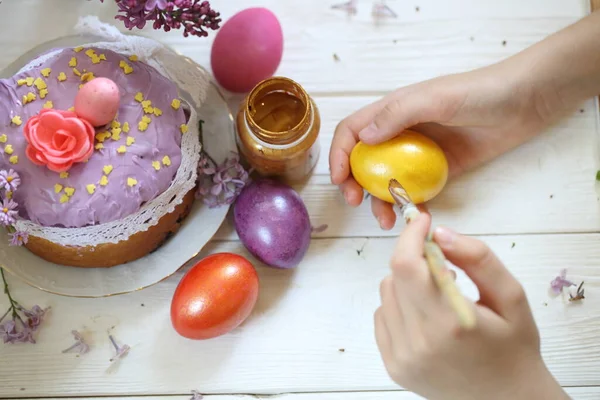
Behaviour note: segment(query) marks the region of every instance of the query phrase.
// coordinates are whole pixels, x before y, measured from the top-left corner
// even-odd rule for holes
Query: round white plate
[[[210,240],[222,224],[229,210],[229,205],[211,209],[203,204],[201,200],[196,200],[191,211],[178,232],[155,252],[135,261],[110,268],[78,268],[59,265],[45,261],[22,247],[9,246],[8,232],[0,229],[0,266],[10,273],[20,278],[28,284],[39,289],[56,294],[75,297],[103,297],[127,293],[145,288],[161,281],[173,274],[190,260],[195,257]],[[234,119],[226,101],[216,85],[212,83],[209,88],[206,101],[198,111],[199,117],[205,121],[203,125],[203,147],[216,162],[220,163],[233,152],[237,152]],[[97,38],[86,36],[68,36],[42,44],[31,50],[0,72],[0,78],[12,77],[16,72],[39,54],[54,48],[72,46],[97,41]],[[190,68],[203,68],[189,58]]]

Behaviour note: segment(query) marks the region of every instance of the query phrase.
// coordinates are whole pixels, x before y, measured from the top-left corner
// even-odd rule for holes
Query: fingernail
[[[376,218],[378,223],[380,227],[380,228],[385,230],[385,229],[383,225],[381,217],[378,217]]]
[[[445,247],[450,247],[452,244],[456,236],[455,232],[447,228],[443,227],[437,227],[434,232],[434,239],[440,246]]]
[[[371,122],[369,125],[359,132],[359,135],[360,139],[369,139],[375,137],[377,134],[378,129],[374,122]]]

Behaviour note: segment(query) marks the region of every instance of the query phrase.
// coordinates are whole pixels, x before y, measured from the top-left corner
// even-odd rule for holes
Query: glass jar
[[[318,136],[321,122],[319,112],[313,100],[299,84],[290,79],[282,77],[273,77],[261,82],[251,91],[243,102],[238,113],[236,122],[238,133],[237,138],[240,151],[252,168],[263,176],[279,177],[288,182],[304,181],[316,165],[320,151]]]

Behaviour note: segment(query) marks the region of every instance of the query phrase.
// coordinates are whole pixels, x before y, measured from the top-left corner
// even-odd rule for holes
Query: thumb
[[[405,130],[420,123],[431,122],[441,122],[442,116],[438,112],[436,104],[440,104],[440,100],[433,99],[428,90],[424,89],[416,93],[408,95],[398,93],[381,109],[367,126],[359,132],[359,138],[363,143],[374,145],[388,140],[396,136]]]
[[[478,288],[480,296],[480,304],[484,305],[506,319],[515,319],[522,309],[522,305],[527,302],[525,292],[520,284],[491,250],[487,245],[477,239],[458,234],[447,228],[438,227],[434,231],[434,238],[450,262],[465,271]]]

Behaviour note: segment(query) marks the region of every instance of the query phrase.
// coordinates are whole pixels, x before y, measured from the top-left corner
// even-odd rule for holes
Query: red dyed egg
[[[249,316],[257,301],[259,285],[258,275],[250,262],[244,257],[230,253],[218,253],[204,258],[189,270],[180,282],[174,294],[171,305],[171,319],[174,329],[181,335],[190,339],[208,339],[222,335],[236,328]]]

